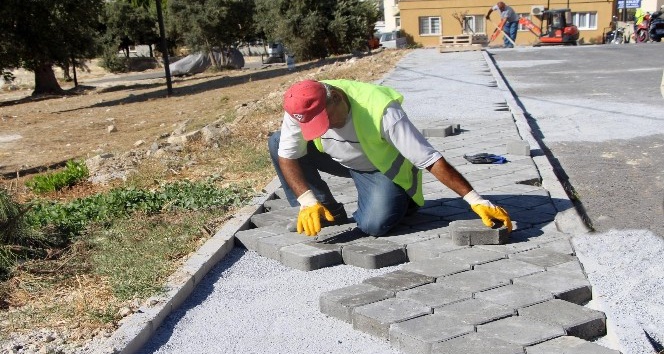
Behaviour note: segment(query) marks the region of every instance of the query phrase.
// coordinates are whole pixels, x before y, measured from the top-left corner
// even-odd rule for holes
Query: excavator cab
[[[579,30],[573,23],[571,9],[557,9],[555,10],[548,10],[541,12],[541,27],[536,26],[531,20],[526,17],[520,16],[519,23],[530,31],[540,39],[538,45],[544,45],[567,44],[576,45],[579,37]]]
[[[579,37],[579,32],[577,27],[573,23],[571,9],[556,9],[554,10],[547,10],[542,12],[542,29],[546,29],[540,34],[540,42],[543,44],[570,44],[575,45]]]

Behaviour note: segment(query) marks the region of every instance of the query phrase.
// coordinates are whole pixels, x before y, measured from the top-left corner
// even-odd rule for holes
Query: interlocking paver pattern
[[[558,231],[555,219],[572,207],[568,199],[552,198],[532,155],[542,154],[538,147],[529,146],[533,139],[517,125],[512,98],[500,88],[483,56],[475,54],[474,60],[464,61],[465,70],[449,71],[446,67],[409,57],[405,59],[414,70],[397,70],[383,82],[405,94],[404,106],[410,118],[434,147],[473,184],[474,188],[488,200],[505,208],[515,223],[514,231],[508,235],[501,229],[477,228],[476,238],[455,233],[455,225],[482,224],[466,202],[425,171],[423,175],[424,206],[406,218],[385,237],[362,236],[352,221],[347,225],[325,227],[317,238],[310,238],[286,230],[286,224],[296,218],[298,208],[289,206],[281,189],[264,206],[265,212],[252,216],[253,228],[236,233],[236,243],[294,268],[307,271],[343,263],[365,268],[375,268],[403,264],[399,270],[354,285],[324,293],[320,298],[320,312],[351,324],[355,329],[389,340],[394,347],[406,353],[492,353],[497,354],[580,353],[616,353],[586,340],[606,333],[605,314],[581,306],[592,298],[590,285],[569,241],[570,235]],[[357,193],[352,180],[323,174],[337,200],[343,204],[349,216],[357,209]],[[438,87],[458,84],[459,89],[446,91],[445,107],[438,107],[434,98],[431,105],[408,105],[408,98],[414,95],[432,95],[436,93],[422,87]],[[483,152],[504,155],[509,162],[503,164],[471,164],[462,155]],[[468,96],[473,97],[470,110]]]

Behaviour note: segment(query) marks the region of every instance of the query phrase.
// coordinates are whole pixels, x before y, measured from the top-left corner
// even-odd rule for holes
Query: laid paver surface
[[[590,300],[592,291],[569,240],[570,236],[556,228],[556,216],[571,204],[568,200],[552,197],[533,158],[542,154],[536,148],[528,152],[517,142],[526,140],[507,107],[506,94],[498,85],[483,54],[479,52],[441,54],[434,50],[417,50],[404,58],[382,82],[405,95],[404,107],[410,118],[447,160],[466,176],[479,193],[509,211],[516,228],[506,238],[504,232],[478,233],[455,233],[454,222],[471,223],[479,218],[462,199],[425,171],[423,178],[425,205],[383,237],[367,237],[358,232],[352,220],[346,225],[326,227],[315,239],[287,231],[286,224],[295,218],[298,210],[284,203],[283,190],[277,189],[271,201],[266,202],[266,212],[252,217],[253,228],[235,234],[236,245],[280,262],[285,266],[309,272],[342,264],[371,269],[398,265],[397,270],[361,280],[347,286],[321,293],[318,305],[321,312],[341,322],[351,323],[358,336],[367,334],[387,342],[397,350],[407,353],[533,353],[593,350],[596,345],[587,340],[606,333],[604,313],[593,311],[574,311]],[[351,180],[325,175],[331,189],[350,216],[357,209],[357,194]],[[509,162],[502,164],[471,164],[463,155],[490,153],[505,156]],[[446,60],[454,61],[454,65],[445,65]]]

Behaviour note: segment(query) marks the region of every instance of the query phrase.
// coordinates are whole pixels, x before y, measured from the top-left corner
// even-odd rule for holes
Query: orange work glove
[[[510,233],[512,230],[512,223],[509,215],[506,210],[499,206],[495,206],[491,202],[484,199],[476,192],[473,190],[463,197],[471,206],[472,210],[481,218],[483,223],[488,227],[494,227],[494,221],[498,221],[505,225]]]
[[[330,211],[319,202],[311,191],[309,189],[298,198],[298,202],[302,205],[298,215],[297,224],[297,232],[300,233],[304,232],[307,236],[315,236],[321,231],[321,217],[324,217],[328,222],[333,222],[334,218]]]

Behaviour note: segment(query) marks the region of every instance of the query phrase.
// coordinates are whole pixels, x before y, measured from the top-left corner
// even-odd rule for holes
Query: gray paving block
[[[506,152],[511,155],[530,156],[530,145],[527,141],[523,140],[508,140],[507,143]]]
[[[397,244],[407,248],[409,245],[428,240],[434,239],[438,239],[439,235],[435,232],[417,231],[403,234],[399,234],[390,236],[385,236],[379,237],[379,239]]]
[[[581,263],[577,260],[572,261],[545,268],[548,270],[554,270],[569,273],[573,275],[580,275],[585,278],[586,274]]]
[[[390,242],[376,239],[359,242],[349,245],[342,248],[342,256],[345,264],[352,265],[368,269],[375,269],[403,263],[407,261],[405,249],[400,245]]]
[[[551,249],[541,248],[530,250],[515,254],[511,254],[509,258],[525,262],[544,267],[548,267],[576,260],[576,257],[567,254],[559,253]]]
[[[334,249],[329,249],[327,250],[304,243],[301,243],[283,247],[280,250],[280,259],[283,264],[292,268],[304,271],[309,271],[337,265],[343,263],[340,250]]]
[[[448,252],[441,255],[441,258],[445,258],[452,262],[474,266],[486,263],[497,261],[505,258],[505,255],[500,254],[496,252],[489,251],[478,248],[473,247],[471,248],[465,248]]]
[[[268,227],[272,226],[277,223],[284,221],[284,219],[296,219],[298,214],[298,208],[292,208],[288,209],[283,209],[265,213],[257,214],[253,215],[250,219],[253,224],[257,227]]]
[[[508,307],[496,304],[486,301],[478,299],[468,299],[463,301],[453,303],[440,307],[434,309],[434,314],[437,314],[454,318],[456,321],[475,326],[493,321],[510,316],[515,314],[514,310]]]
[[[423,316],[431,313],[431,309],[412,300],[391,298],[389,299],[355,308],[352,315],[352,323],[354,329],[385,339],[389,339],[389,329],[392,324]]]
[[[584,340],[576,337],[568,336],[563,336],[526,348],[526,353],[529,354],[607,354],[620,354],[620,352]]]
[[[427,214],[418,212],[406,216],[399,222],[405,225],[412,226],[434,222],[440,220],[440,218],[434,215]]]
[[[365,279],[363,283],[369,284],[395,293],[401,291],[417,287],[434,282],[435,278],[416,273],[411,272],[404,270],[398,270],[381,275]]]
[[[569,255],[575,255],[575,252],[569,239],[562,239],[543,244],[540,246],[541,248],[551,250],[555,252],[564,254]]]
[[[395,348],[407,354],[430,354],[433,344],[474,332],[474,326],[460,323],[452,318],[444,316],[439,316],[435,315],[426,315],[409,320],[393,324],[389,330],[389,340],[391,345]]]
[[[478,245],[474,247],[478,248],[488,250],[500,253],[507,255],[526,251],[538,248],[540,244],[528,242],[517,242],[515,243],[511,243],[500,245]]]
[[[449,287],[436,283],[431,283],[407,290],[401,291],[396,294],[396,298],[403,298],[415,301],[432,308],[436,308],[456,302],[472,298],[472,293],[470,292]]]
[[[514,279],[512,283],[535,287],[551,293],[557,298],[577,304],[584,304],[592,299],[592,288],[590,282],[584,277],[582,273],[572,273],[551,269],[545,272],[530,275]]]
[[[513,316],[485,324],[477,327],[477,333],[491,338],[498,339],[524,346],[531,346],[557,337],[564,336],[565,332],[561,327],[517,316]]]
[[[319,299],[320,312],[348,323],[352,323],[352,313],[355,308],[394,297],[393,292],[378,288],[369,284],[357,284],[323,293]]]
[[[406,246],[406,250],[409,261],[415,261],[436,258],[447,252],[464,248],[468,248],[470,246],[458,246],[453,243],[449,237],[441,237],[410,244]]]
[[[511,259],[503,259],[498,261],[485,264],[478,265],[474,267],[474,270],[480,270],[493,273],[512,279],[536,273],[545,271],[545,268],[536,266],[529,263],[519,261]]]
[[[273,237],[279,234],[275,232],[268,228],[255,228],[253,229],[245,230],[236,232],[235,236],[236,244],[240,245],[246,248],[246,249],[256,251],[257,249],[258,240],[262,238],[269,237]]]
[[[262,256],[280,261],[280,249],[283,247],[299,243],[309,242],[312,238],[295,233],[289,233],[287,234],[283,234],[270,237],[259,238],[257,241],[257,252]]]
[[[515,309],[532,305],[549,300],[553,299],[552,293],[531,287],[522,285],[509,285],[480,292],[474,293],[474,298],[491,302]]]
[[[473,293],[511,284],[509,277],[501,274],[480,270],[471,270],[439,278],[437,278],[436,283],[445,286]]]
[[[469,334],[442,342],[434,344],[432,346],[431,354],[524,354],[523,346],[488,337],[478,333]]]
[[[547,323],[561,326],[568,334],[582,339],[589,340],[606,335],[606,315],[602,312],[591,309],[559,299],[555,299],[550,301],[519,309],[518,312],[519,316],[536,320]]]
[[[444,257],[440,257],[438,258],[428,259],[412,262],[404,265],[401,269],[408,271],[436,278],[442,277],[469,270],[472,268],[469,264],[460,264]]]
[[[287,199],[271,199],[273,200],[268,200],[263,203],[263,206],[267,212],[272,211],[291,208],[290,204]],[[298,209],[300,208],[296,207],[294,208]]]
[[[457,220],[450,223],[450,232],[454,244],[461,246],[466,245],[470,246],[475,245],[496,244],[504,244],[508,242],[509,238],[507,228],[503,226],[499,228],[488,228],[478,219],[472,220]]]

